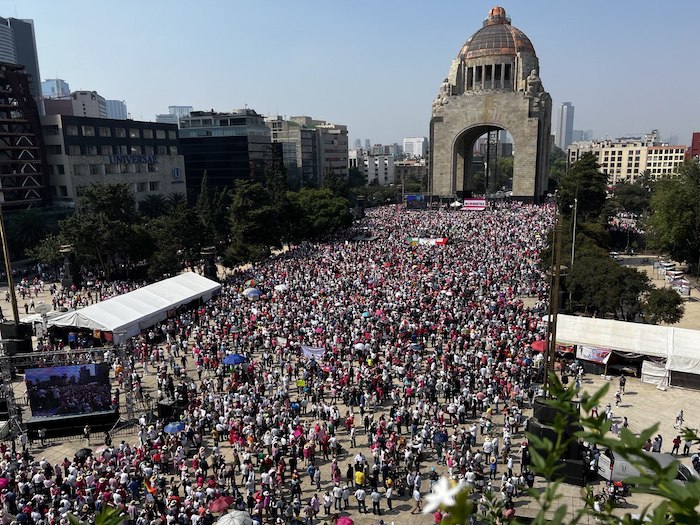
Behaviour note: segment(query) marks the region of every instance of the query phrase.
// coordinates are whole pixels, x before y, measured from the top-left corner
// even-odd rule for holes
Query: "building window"
[[[178,150],[177,146],[171,145],[173,146],[169,146],[169,154],[172,155],[176,155],[178,154]]]
[[[66,134],[70,136],[77,136],[78,134],[78,129],[77,125],[70,125],[66,126]]]
[[[104,170],[103,165],[96,164],[92,164],[89,166],[90,174],[93,175],[100,175],[104,174]]]
[[[160,182],[158,181],[151,181],[147,184],[149,184],[149,191],[159,191]]]
[[[129,130],[129,137],[137,139],[140,138],[140,133],[138,129],[132,128],[130,129]]]
[[[147,191],[148,185],[148,183],[146,182],[139,182],[137,183],[136,184],[136,191],[139,192],[143,192]]]
[[[60,196],[63,197],[67,197],[68,195],[68,191],[67,186],[65,186],[61,185],[63,186],[58,186],[58,191]]]
[[[157,130],[156,131],[156,139],[165,139],[166,135],[165,136],[165,131],[161,129]]]
[[[125,138],[126,136],[126,130],[123,128],[114,128],[114,137],[121,138]]]
[[[152,139],[153,137],[153,130],[149,129],[143,129],[143,138],[148,139]]]
[[[64,175],[65,173],[65,169],[64,165],[60,164],[58,165],[56,165],[58,175]]]
[[[58,125],[49,125],[45,126],[42,126],[42,130],[43,134],[48,136],[50,135],[52,136],[59,135],[60,131]]]
[[[46,146],[47,155],[48,154],[55,154],[59,155],[62,154],[62,147],[59,143],[59,145],[50,145]]]
[[[111,137],[111,129],[107,127],[99,127],[98,132],[100,137]]]
[[[167,155],[167,150],[166,146],[157,146],[157,154],[160,155]]]
[[[84,175],[88,174],[87,173],[87,166],[82,164],[77,164],[73,165],[73,174],[77,176]]]
[[[125,145],[120,145],[116,146],[117,150],[118,150],[118,154],[122,155],[126,155],[128,152],[128,147]]]
[[[112,146],[108,145],[101,145],[100,148],[100,154],[103,155],[111,155],[112,153]]]
[[[107,164],[106,167],[106,173],[109,174],[120,174],[120,165],[118,164]]]
[[[68,154],[71,155],[81,155],[81,150],[79,145],[69,145],[68,148]]]
[[[177,134],[175,131],[171,130],[169,131],[168,132],[168,139],[172,140],[176,140],[177,138]]]
[[[159,164],[155,163],[149,163],[147,166],[147,171],[150,173],[154,173],[159,171]]]
[[[141,153],[141,147],[137,145],[132,145],[130,148],[130,154],[135,155],[140,155]]]
[[[86,155],[96,155],[98,154],[98,150],[97,145],[86,145]]]
[[[154,147],[150,145],[146,145],[145,147],[144,145],[144,153],[149,155],[153,155],[154,153]]]
[[[83,125],[82,128],[82,135],[85,136],[94,137],[95,135],[95,130],[94,126],[89,126]]]

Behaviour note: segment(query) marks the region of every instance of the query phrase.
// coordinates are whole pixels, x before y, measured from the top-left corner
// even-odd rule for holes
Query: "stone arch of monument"
[[[511,25],[503,8],[497,7],[491,10],[483,28],[476,33],[464,44],[444,81],[434,102],[430,127],[430,177],[432,195],[446,197],[469,196],[472,165],[469,146],[490,129],[506,129],[514,140],[513,197],[525,201],[539,201],[546,194],[547,186],[548,161],[551,141],[551,98],[544,90],[538,73],[539,63],[532,45],[526,35]]]

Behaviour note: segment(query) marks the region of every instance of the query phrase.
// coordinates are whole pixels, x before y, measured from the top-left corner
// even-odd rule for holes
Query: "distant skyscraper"
[[[169,106],[168,109],[169,110],[167,114],[160,114],[156,115],[156,122],[163,123],[171,123],[175,124],[179,126],[179,119],[185,117],[189,117],[193,110],[193,106]]]
[[[572,137],[574,117],[574,106],[569,102],[563,102],[560,106],[556,134],[556,145],[564,151],[572,142]]]
[[[41,79],[33,24],[33,20],[24,20],[12,18],[0,18],[0,54],[0,61],[23,65],[30,76],[30,91],[37,102],[39,111],[43,114],[43,106],[41,102]]]
[[[125,101],[121,100],[105,100],[107,117],[111,119],[125,120],[128,118],[128,114],[127,107]]]
[[[576,129],[572,131],[572,143],[579,142],[584,140],[584,131],[582,130],[576,130]]]
[[[370,139],[365,139],[365,149],[368,150],[369,150],[371,146],[371,142]]]
[[[410,138],[404,138],[403,143],[403,148],[404,154],[410,157],[416,157],[425,158],[427,153],[428,141],[427,137],[412,137]]]
[[[97,118],[107,118],[106,100],[95,91],[77,91],[72,93],[73,115]]]
[[[354,149],[361,149],[362,145],[361,139],[357,138],[359,139],[355,139],[354,144]]]
[[[47,79],[41,83],[42,96],[46,98],[67,97],[71,94],[70,88],[68,83],[61,79]]]

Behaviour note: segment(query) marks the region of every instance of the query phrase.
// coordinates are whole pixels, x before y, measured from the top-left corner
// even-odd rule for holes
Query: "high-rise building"
[[[0,61],[22,65],[29,76],[30,82],[29,86],[30,92],[37,102],[38,109],[43,115],[43,106],[41,102],[41,81],[35,36],[34,31],[33,20],[25,20],[13,18],[0,18],[0,53]]]
[[[403,143],[403,150],[405,155],[410,158],[425,158],[427,153],[428,141],[427,137],[413,137],[409,138],[404,138]]]
[[[354,144],[354,149],[361,149],[362,147],[362,143],[361,139],[357,138],[359,139],[355,139]]]
[[[240,109],[225,113],[206,111],[195,111],[180,119],[180,148],[185,158],[188,188],[198,191],[205,173],[210,186],[217,187],[232,186],[235,180],[257,178],[276,152],[281,155],[281,145],[272,144],[269,128],[265,125],[264,118],[251,109]]]
[[[107,118],[120,120],[124,120],[128,119],[128,114],[127,107],[125,101],[121,100],[105,100]]]
[[[371,146],[371,142],[370,139],[365,139],[365,149],[369,150]]]
[[[73,115],[97,118],[107,118],[106,100],[95,91],[77,91],[72,93],[71,97],[72,99]]]
[[[68,83],[61,79],[47,79],[41,83],[42,96],[46,98],[52,98],[69,97],[71,93],[70,88]]]
[[[363,172],[368,184],[390,185],[395,182],[395,176],[394,165],[395,157],[392,155],[375,155],[366,151],[361,149],[354,149],[349,151],[348,156],[348,168],[356,168]]]
[[[673,145],[663,144],[658,141],[658,134],[654,131],[642,137],[625,137],[612,140],[575,142],[567,148],[567,163],[572,164],[578,160],[584,152],[592,152],[595,156],[601,172],[607,174],[609,184],[613,185],[619,182],[629,182],[634,183],[637,177],[643,172],[647,172],[653,180],[666,177],[673,176],[678,165],[683,163],[686,153],[686,147],[681,145]]]
[[[186,193],[185,159],[179,150],[177,126],[158,123],[64,115],[50,115],[42,118],[42,128],[51,176],[50,191],[54,204],[69,207],[75,206],[87,186],[97,182],[126,183],[134,194],[137,204],[150,195],[157,194],[165,196],[175,193]]]
[[[288,181],[294,186],[318,185],[320,179],[319,134],[315,128],[302,125],[297,122],[286,120],[279,116],[266,119],[266,124],[271,131],[272,143],[281,143],[283,159],[287,172]]]
[[[572,138],[574,118],[574,106],[569,102],[564,102],[560,105],[556,133],[556,145],[563,150],[566,150],[572,142]]]
[[[169,112],[166,114],[160,114],[156,115],[156,122],[163,123],[168,123],[175,124],[179,126],[179,120],[180,118],[189,116],[193,110],[193,106],[168,106]]]
[[[325,176],[331,172],[343,178],[348,179],[348,137],[347,126],[329,123],[325,121],[313,119],[307,116],[291,116],[290,120],[302,126],[317,130],[318,136],[318,152],[319,166],[317,178],[315,182],[318,186],[323,186]]]

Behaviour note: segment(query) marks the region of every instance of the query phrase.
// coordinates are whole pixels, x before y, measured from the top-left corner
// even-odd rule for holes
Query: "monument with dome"
[[[430,126],[430,169],[431,191],[434,196],[463,198],[473,196],[474,147],[477,140],[486,134],[506,129],[512,138],[514,155],[512,193],[514,199],[538,203],[546,193],[548,180],[548,163],[551,145],[551,96],[544,90],[539,74],[539,62],[532,43],[524,33],[512,25],[503,7],[493,7],[481,28],[468,39],[454,60],[433,104]]]

